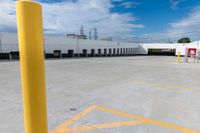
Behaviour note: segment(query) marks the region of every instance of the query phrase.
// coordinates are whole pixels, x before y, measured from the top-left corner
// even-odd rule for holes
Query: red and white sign
[[[193,56],[191,57],[196,57],[196,55],[197,49],[195,48],[188,48],[188,56],[190,57]]]

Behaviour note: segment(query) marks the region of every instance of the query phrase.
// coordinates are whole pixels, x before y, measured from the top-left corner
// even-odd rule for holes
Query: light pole
[[[1,54],[3,52],[2,47],[2,43],[1,38],[2,40],[3,35],[4,34],[0,33],[0,44],[1,52],[0,50]]]
[[[76,37],[76,47],[77,57],[78,59],[80,55],[79,51],[80,53],[80,49],[79,46],[80,48],[79,44],[80,40],[79,37]]]

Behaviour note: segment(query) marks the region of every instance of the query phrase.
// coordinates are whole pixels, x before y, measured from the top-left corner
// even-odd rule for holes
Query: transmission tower
[[[98,33],[97,28],[94,28],[94,39],[97,40],[98,40]]]
[[[84,27],[82,25],[80,31],[80,36],[83,36],[84,34]]]
[[[92,38],[92,34],[90,30],[89,32],[89,38],[91,41]]]

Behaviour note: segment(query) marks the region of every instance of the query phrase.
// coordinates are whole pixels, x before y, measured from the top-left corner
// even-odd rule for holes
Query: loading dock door
[[[91,56],[94,57],[95,55],[95,49],[91,49]]]
[[[74,57],[74,50],[68,50],[68,57]]]
[[[104,49],[104,56],[107,56],[107,49]]]
[[[98,56],[101,56],[101,49],[98,49]]]
[[[87,57],[87,49],[83,49],[82,53],[83,57]]]
[[[161,55],[174,56],[176,55],[176,49],[148,49],[148,55]]]
[[[112,54],[112,49],[109,49],[109,56],[113,55]]]

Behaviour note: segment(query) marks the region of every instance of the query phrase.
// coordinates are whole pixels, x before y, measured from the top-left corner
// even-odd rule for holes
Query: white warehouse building
[[[200,42],[198,41],[186,44],[174,43],[146,43],[142,44],[130,43],[120,42],[96,40],[89,40],[74,38],[70,38],[58,36],[45,36],[44,41],[44,51],[47,58],[50,57],[56,58],[65,57],[86,57],[107,56],[121,56],[142,55],[154,54],[161,55],[177,55],[179,51],[181,55],[184,56],[186,52],[186,49],[191,48],[196,49],[197,52],[200,49],[199,44]],[[0,58],[9,58],[11,59],[16,58],[19,56],[18,45],[17,34],[15,33],[1,33],[0,40]]]
[[[44,51],[47,57],[65,57],[84,56],[82,57],[89,56],[93,57],[96,56],[118,56],[135,55],[139,54],[139,44],[127,43],[123,42],[103,41],[89,40],[74,38],[70,38],[58,36],[45,36],[44,39]],[[17,34],[13,33],[1,33],[0,50],[1,59],[2,58],[13,58],[17,56],[18,56],[19,52],[18,51],[18,45]]]
[[[197,52],[200,48],[199,43],[200,45],[200,41],[197,41],[193,42],[184,44],[180,43],[148,43],[140,44],[141,50],[140,49],[141,54],[150,54],[155,51],[155,54],[157,51],[159,55],[160,52],[163,52],[163,54],[167,53],[172,54],[174,53],[174,55],[178,55],[178,52],[180,52],[180,55],[184,56],[186,53],[188,48],[189,49],[196,49]]]

